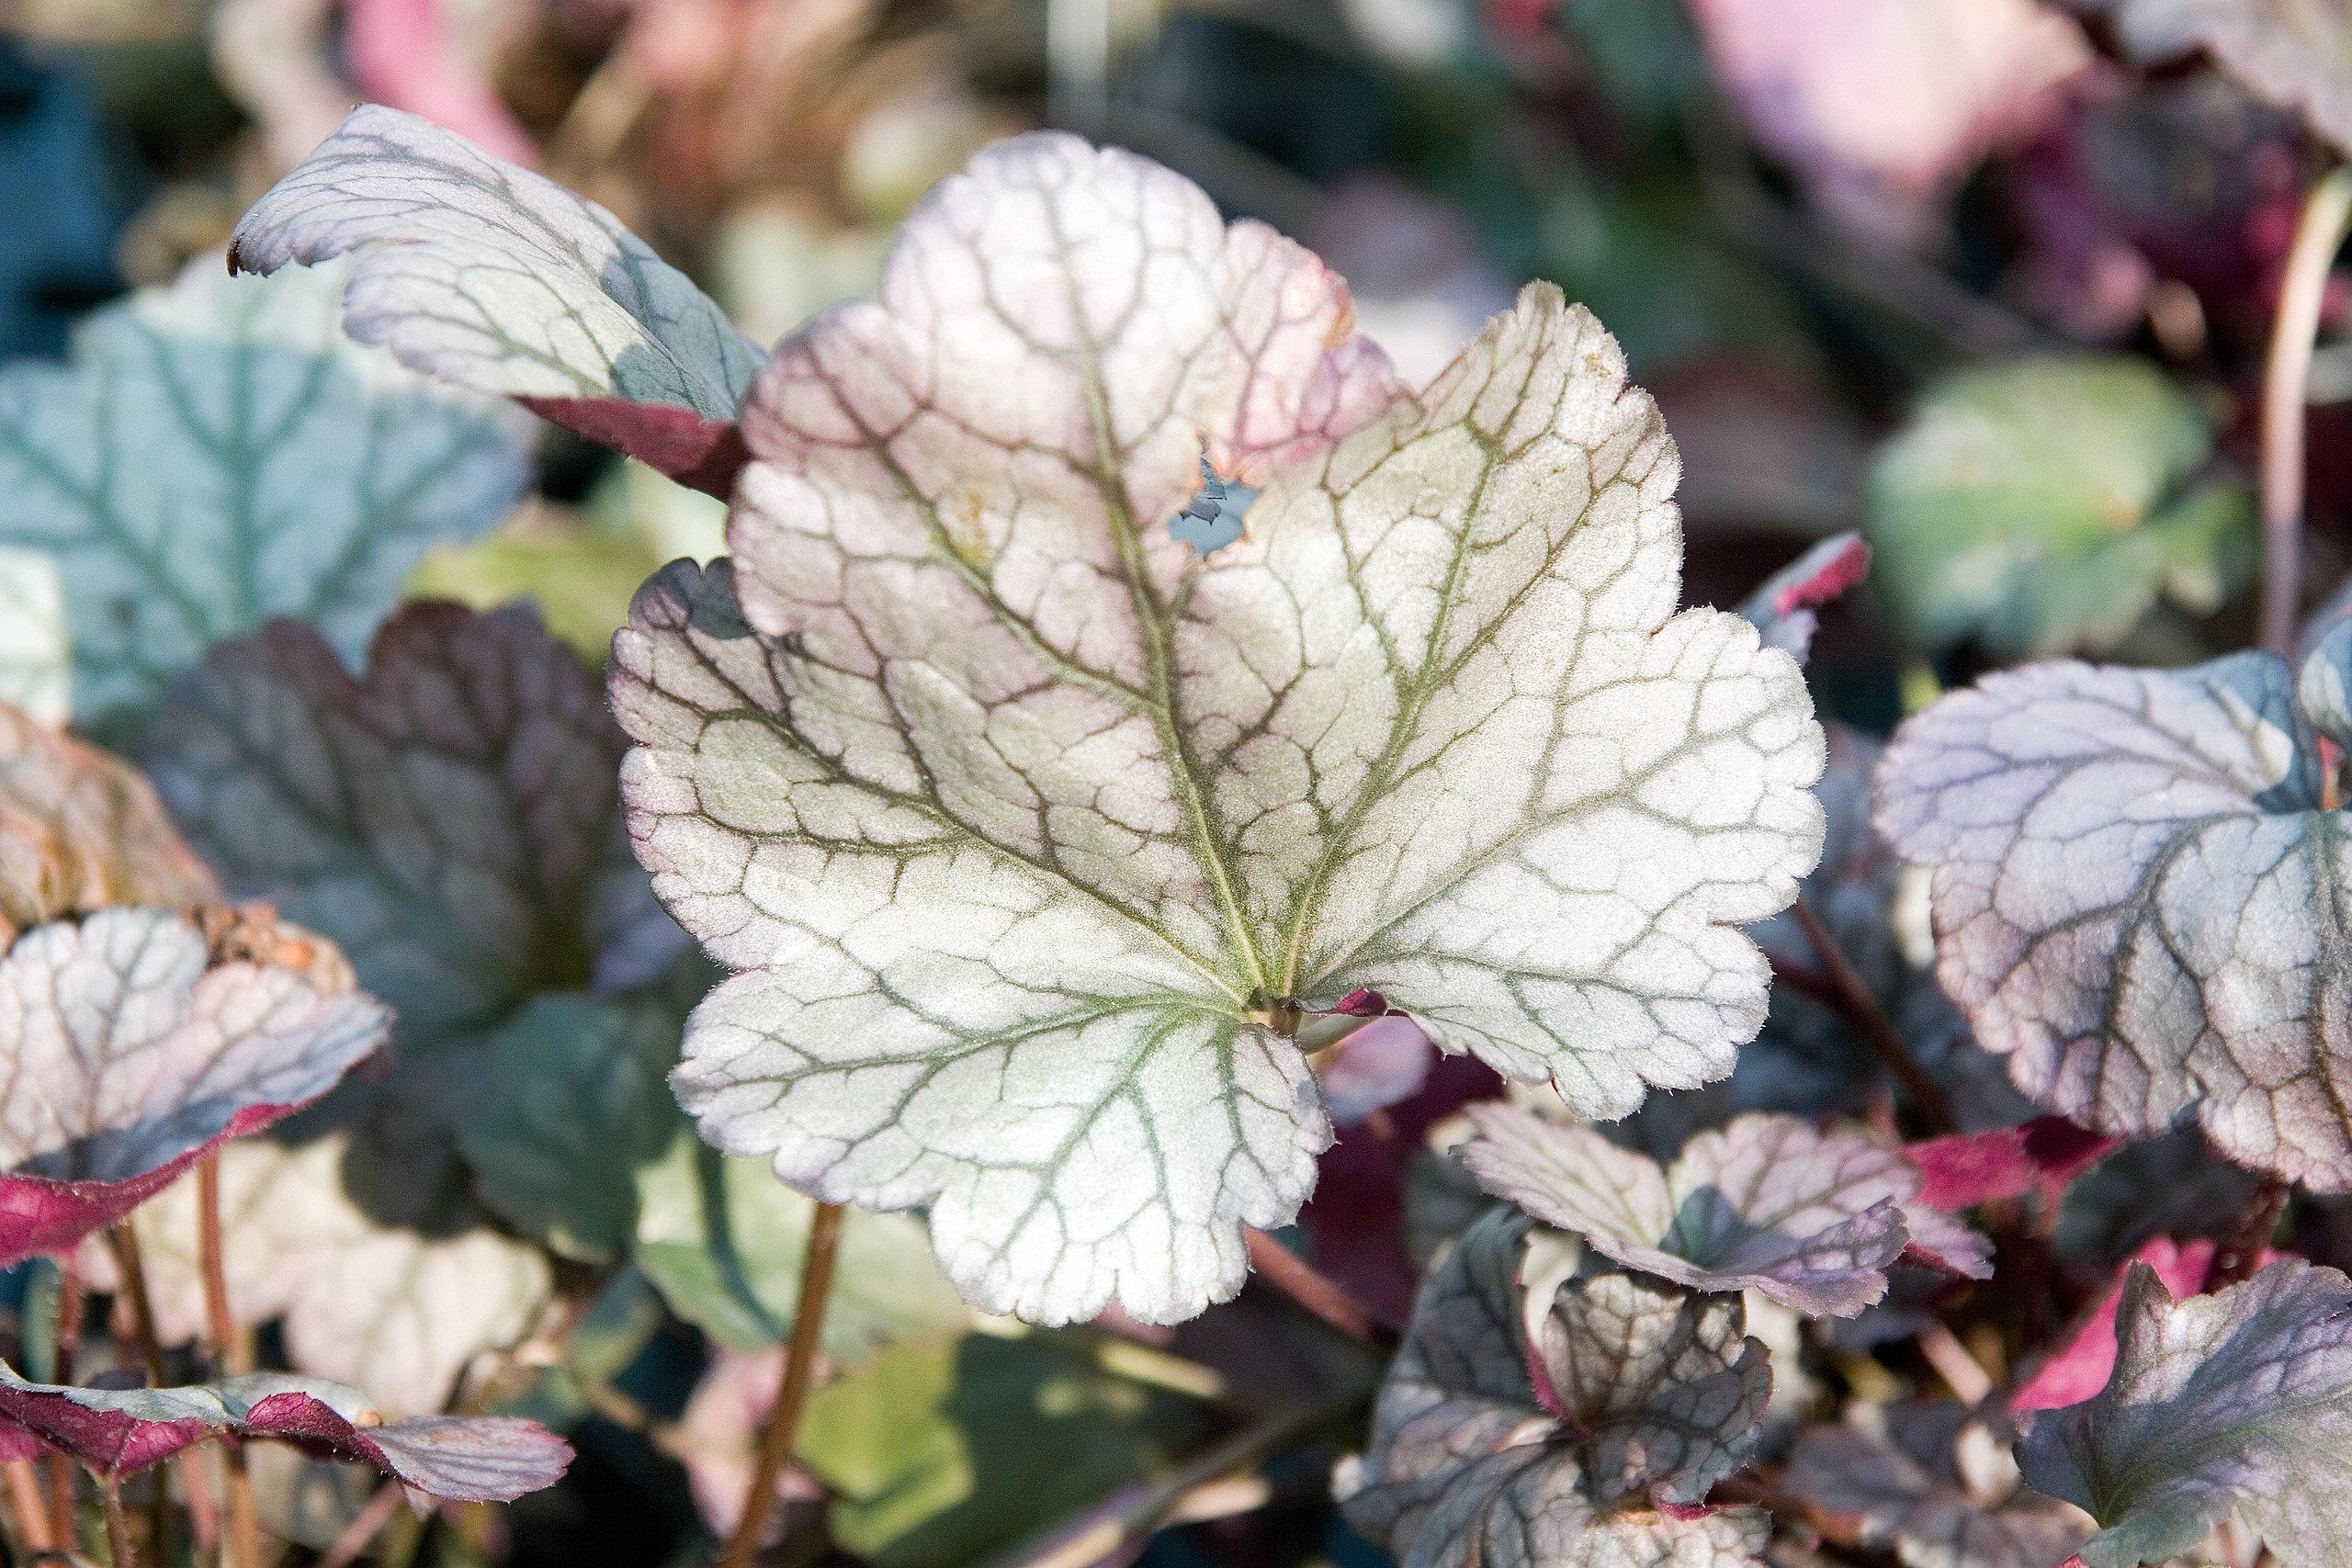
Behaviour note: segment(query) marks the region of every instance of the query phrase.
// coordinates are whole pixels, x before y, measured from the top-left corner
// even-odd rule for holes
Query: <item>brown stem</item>
[[[232,1310],[227,1285],[217,1156],[199,1161],[195,1173],[198,1211],[198,1247],[209,1339],[215,1363],[226,1375],[238,1375],[252,1371],[248,1344],[239,1332]],[[259,1517],[243,1446],[232,1442],[221,1449],[222,1487],[227,1517],[226,1557],[231,1568],[261,1568]]]
[[[813,1377],[844,1215],[841,1204],[819,1203],[812,1222],[777,1400],[764,1428],[739,1522],[721,1560],[721,1568],[751,1568],[774,1506],[778,1479],[791,1455],[799,1417]]]
[[[32,1461],[19,1460],[0,1467],[4,1472],[20,1542],[28,1557],[40,1558],[57,1552],[58,1543]]]
[[[357,1562],[395,1515],[402,1502],[403,1489],[398,1482],[386,1482],[368,1500],[318,1561],[314,1568],[346,1568]]]
[[[1384,1352],[1392,1348],[1397,1339],[1396,1326],[1264,1231],[1250,1226],[1245,1231],[1247,1252],[1252,1270],[1314,1316],[1344,1336]]]
[[[2265,558],[2259,625],[2262,646],[2285,658],[2292,652],[2300,613],[2301,538],[2304,524],[2307,408],[2310,371],[2326,285],[2335,256],[2352,228],[2352,165],[2335,169],[2315,185],[2307,197],[2290,253],[2269,344],[2262,393],[2260,489]]]
[[[127,1304],[132,1335],[141,1350],[151,1388],[166,1387],[167,1372],[164,1351],[157,1333],[140,1245],[129,1220],[115,1224],[107,1234],[119,1272],[123,1302]],[[153,1478],[151,1514],[150,1541],[167,1562],[170,1559],[170,1490],[160,1474]],[[186,1451],[173,1462],[192,1495],[203,1483],[192,1451]]]
[[[127,1520],[120,1498],[119,1483],[111,1477],[102,1481],[102,1495],[112,1568],[133,1568],[137,1558],[131,1548]]]
[[[1955,1130],[1958,1122],[1942,1087],[1922,1067],[1819,916],[1800,897],[1791,907],[1791,913],[1814,949],[1823,976],[1835,994],[1836,1006],[1902,1087],[1921,1121],[1936,1133]]]
[[[57,1260],[60,1277],[54,1331],[53,1376],[60,1384],[76,1385],[84,1302],[84,1293],[77,1262],[71,1254]],[[75,1505],[76,1469],[63,1453],[52,1452],[46,1458],[45,1470],[51,1512],[51,1531],[62,1549],[69,1549],[78,1539],[79,1526]]]
[[[2271,1239],[2289,1198],[2289,1184],[2276,1177],[2266,1177],[2253,1192],[2238,1224],[2218,1247],[2204,1287],[2207,1294],[2242,1281],[2256,1271],[2262,1253]]]

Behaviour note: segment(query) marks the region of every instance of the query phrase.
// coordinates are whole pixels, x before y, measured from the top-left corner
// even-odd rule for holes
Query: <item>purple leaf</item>
[[[209,1438],[272,1438],[291,1443],[314,1456],[372,1465],[414,1490],[452,1501],[506,1501],[553,1485],[572,1458],[571,1447],[532,1420],[425,1416],[384,1422],[359,1390],[329,1381],[274,1373],[250,1374],[204,1385],[115,1391],[32,1383],[0,1363],[0,1422],[9,1422],[108,1479],[130,1474]]]
[[[2035,1191],[2053,1201],[2072,1179],[2114,1149],[2116,1141],[2085,1130],[2059,1117],[2041,1117],[2019,1126],[1981,1133],[1954,1134],[1913,1145],[1905,1152],[1923,1176],[1918,1202],[1950,1213]]]
[[[1696,1289],[1719,1292],[1751,1289],[1812,1315],[1852,1316],[1885,1292],[1885,1268],[1902,1253],[1906,1238],[1904,1207],[1917,1195],[1918,1172],[1898,1153],[1854,1134],[1819,1132],[1794,1117],[1751,1113],[1691,1139],[1670,1169],[1611,1142],[1596,1131],[1547,1120],[1519,1107],[1497,1104],[1469,1110],[1476,1133],[1457,1153],[1482,1186],[1548,1224],[1577,1233],[1615,1261]]]
[[[2008,1400],[2008,1407],[2018,1415],[2074,1405],[2092,1398],[2108,1383],[2117,1355],[2116,1325],[2126,1275],[2135,1264],[2151,1268],[2169,1292],[2182,1297],[2201,1293],[2218,1247],[2212,1240],[2198,1239],[2177,1244],[2166,1237],[2155,1237],[2140,1247],[2067,1342],[2051,1356]]]
[[[391,1022],[383,1005],[351,989],[347,970],[324,944],[257,914],[210,925],[162,910],[119,909],[39,927],[19,939],[0,962],[0,1264],[66,1248],[135,1208],[225,1141],[257,1131],[329,1091],[349,1067],[382,1045]],[[294,963],[270,962],[280,950],[298,955]]]
[[[1789,1456],[1783,1483],[1789,1492],[1821,1509],[1854,1520],[1862,1545],[1892,1549],[1905,1568],[2047,1568],[2070,1554],[2090,1531],[2078,1509],[2023,1489],[2010,1449],[1959,1404],[1921,1403],[1888,1406],[1859,1406],[1842,1426],[1815,1427],[1803,1434]]]

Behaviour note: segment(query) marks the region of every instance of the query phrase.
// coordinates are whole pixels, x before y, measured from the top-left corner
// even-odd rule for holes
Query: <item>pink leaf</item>
[[[478,67],[467,58],[448,28],[441,0],[345,0],[344,39],[346,67],[366,97],[417,115],[470,140],[495,156],[527,168],[537,165],[536,148],[527,133],[500,100]]]
[[[1918,1201],[1951,1213],[2037,1190],[2053,1199],[2076,1177],[2116,1147],[2115,1140],[2089,1132],[2061,1117],[2040,1117],[2020,1126],[1984,1133],[1955,1134],[1914,1145],[1906,1153],[1923,1175]]]
[[[551,423],[644,462],[680,483],[724,501],[729,499],[736,477],[748,457],[740,427],[732,422],[710,418],[688,408],[616,398],[561,398],[525,396],[516,401]]]
[[[2020,1414],[2073,1405],[2096,1396],[2108,1383],[2117,1357],[2116,1321],[2122,1292],[2122,1282],[2132,1262],[2147,1263],[2174,1297],[2193,1295],[2202,1289],[2217,1248],[2215,1242],[2201,1238],[2180,1244],[2157,1236],[2132,1255],[2074,1337],[2045,1362],[2010,1399],[2011,1411]]]

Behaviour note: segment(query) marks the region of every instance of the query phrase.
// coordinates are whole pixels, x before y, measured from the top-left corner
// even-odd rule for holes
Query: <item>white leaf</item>
[[[705,295],[604,209],[411,114],[364,105],[243,217],[231,246],[232,266],[269,274],[290,263],[354,256],[345,321],[354,337],[386,345],[406,364],[466,388],[518,398],[543,415],[641,457],[675,477],[715,483],[741,459],[732,423],[762,357]]]
[[[342,656],[355,659],[430,545],[485,533],[508,511],[526,476],[515,418],[476,396],[441,389],[343,337],[336,321],[341,271],[298,271],[273,280],[231,279],[201,258],[173,286],[146,289],[85,321],[62,367],[17,361],[0,372],[0,543],[53,558],[62,581],[73,663],[73,710],[85,721],[152,701],[163,682],[209,647],[279,614],[310,618]]]
[[[1279,1224],[1296,1212],[1329,1132],[1293,1032],[1301,1009],[1376,987],[1435,1039],[1604,1116],[1722,1074],[1763,1016],[1767,968],[1736,925],[1777,911],[1818,851],[1820,736],[1795,665],[1732,615],[1672,612],[1679,552],[1672,446],[1607,334],[1552,289],[1533,288],[1417,399],[1399,393],[1377,349],[1349,333],[1346,293],[1311,256],[1252,222],[1225,227],[1196,188],[1137,158],[1044,135],[987,151],[909,220],[876,301],[833,311],[781,347],[752,398],[728,570],[673,569],[647,588],[615,648],[614,703],[638,746],[623,772],[636,846],[671,911],[738,976],[696,1014],[675,1086],[708,1137],[820,1197],[888,1208],[929,1204],[941,1258],[971,1300],[1043,1321],[1087,1317],[1113,1299],[1145,1318],[1182,1318],[1238,1288],[1242,1224]],[[1243,536],[1204,561],[1165,526],[1195,491],[1201,461],[1260,491]]]

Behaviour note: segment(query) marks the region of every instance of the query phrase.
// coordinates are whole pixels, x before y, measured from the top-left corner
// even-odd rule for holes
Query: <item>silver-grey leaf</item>
[[[1850,1317],[1884,1294],[1886,1268],[1900,1255],[1907,1240],[1904,1207],[1918,1192],[1919,1174],[1898,1152],[1855,1134],[1817,1131],[1798,1118],[1757,1112],[1692,1138],[1668,1169],[1586,1127],[1566,1125],[1516,1106],[1487,1103],[1469,1110],[1477,1134],[1457,1152],[1483,1187],[1549,1224],[1577,1233],[1619,1263],[1702,1291],[1753,1290],[1809,1314]]]
[[[2023,1488],[2007,1446],[1955,1403],[1857,1406],[1844,1425],[1815,1427],[1802,1435],[1789,1455],[1782,1485],[1817,1508],[1855,1520],[1864,1545],[1891,1549],[1905,1568],[2051,1568],[2075,1551],[2091,1528],[2077,1508]]]
[[[2342,815],[2320,808],[2319,753],[2285,664],[2255,652],[2175,672],[2051,662],[1997,675],[1939,701],[1900,729],[1879,772],[1877,820],[1900,854],[1934,868],[1929,891],[1939,979],[1987,1049],[2006,1055],[2015,1083],[2044,1108],[2113,1135],[2151,1137],[2189,1114],[2231,1158],[2329,1191],[2352,1188],[2352,1066],[2338,1024],[2352,1006],[2352,971],[2344,961],[2352,874]],[[2329,724],[2340,724],[2335,669],[2346,643],[2331,637],[2306,666],[2302,687]]]

